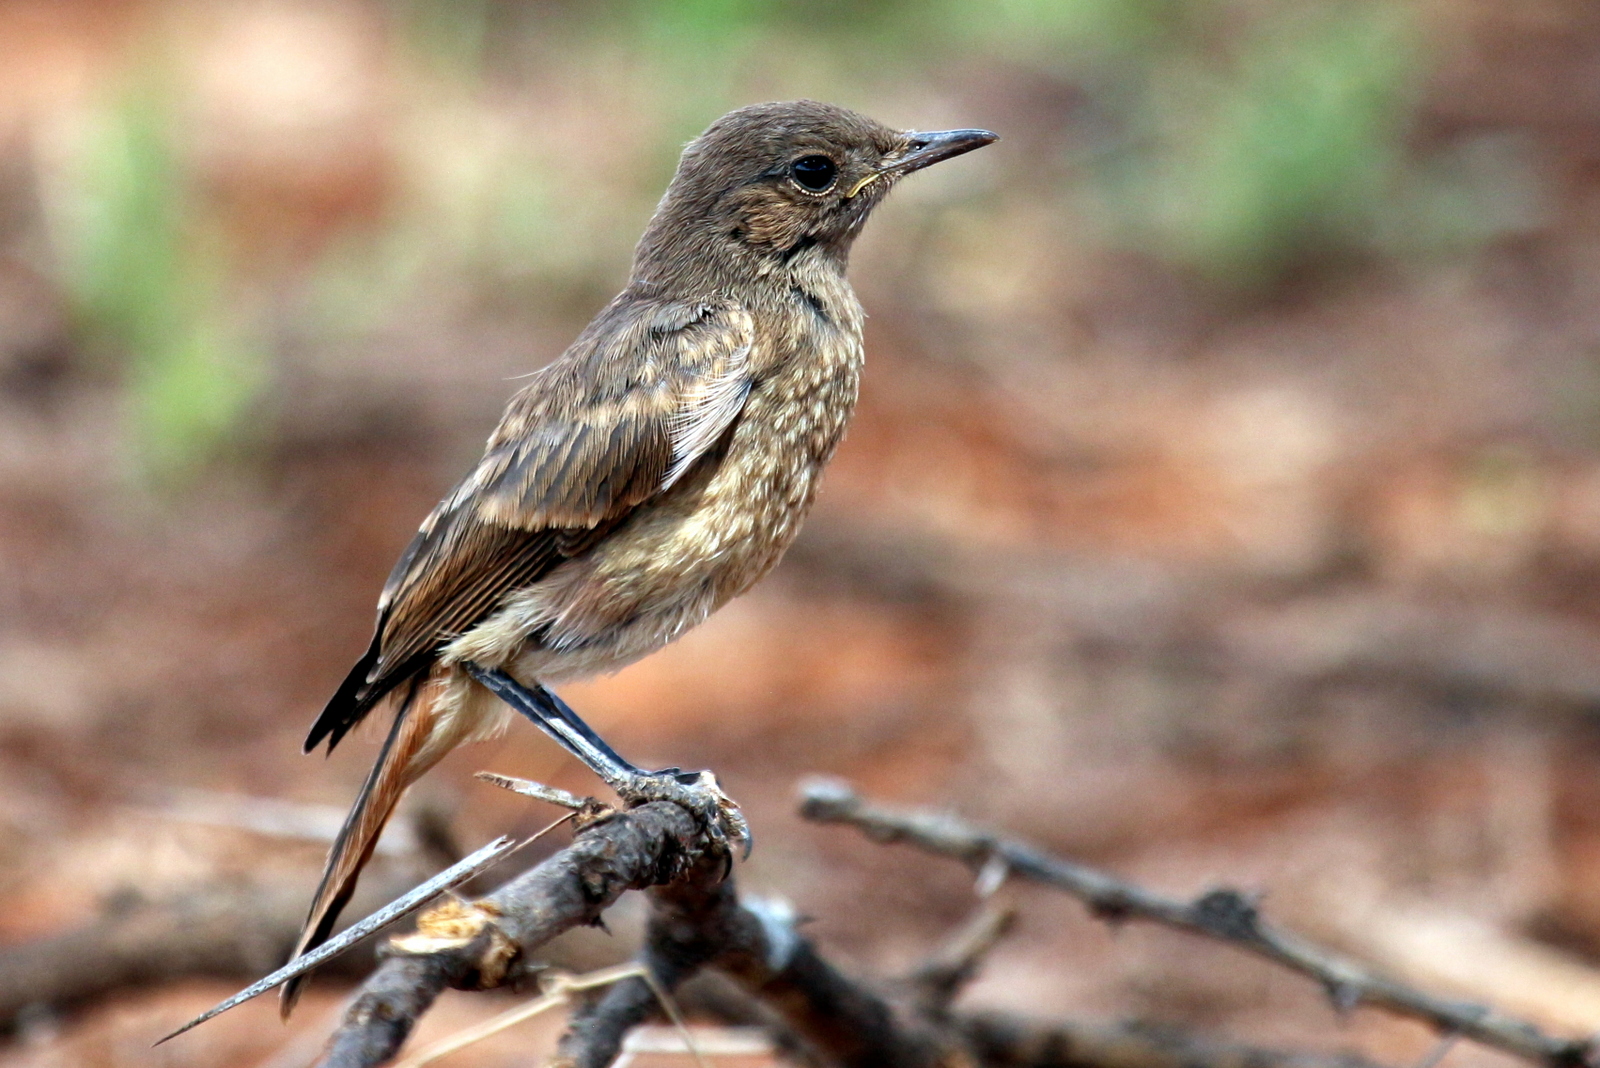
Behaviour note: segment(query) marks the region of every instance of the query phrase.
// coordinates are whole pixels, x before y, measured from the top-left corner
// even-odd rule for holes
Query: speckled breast
[[[568,562],[523,596],[530,607],[528,642],[517,658],[518,672],[551,681],[616,669],[670,642],[749,587],[774,567],[795,537],[815,495],[821,473],[842,438],[856,401],[863,358],[860,307],[842,281],[828,294],[796,294],[793,304],[759,317],[766,327],[753,355],[755,380],[741,415],[720,447],[698,462],[668,493],[641,509],[591,553]]]

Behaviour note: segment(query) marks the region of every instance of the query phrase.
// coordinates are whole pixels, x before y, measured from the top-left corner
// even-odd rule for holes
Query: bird
[[[854,409],[863,362],[863,310],[845,276],[850,250],[868,217],[903,176],[998,140],[989,130],[902,131],[835,104],[797,101],[750,105],[725,114],[689,143],[636,248],[629,281],[562,355],[535,372],[509,402],[478,463],[427,516],[382,588],[372,640],[311,727],[304,751],[333,747],[380,704],[394,709],[379,755],[331,848],[294,957],[324,943],[404,791],[451,750],[499,735],[519,711],[613,785],[661,776],[694,781],[676,770],[645,772],[622,759],[549,686],[616,670],[675,640],[771,570],[794,539]],[[290,1013],[300,985],[282,989],[281,1012]]]

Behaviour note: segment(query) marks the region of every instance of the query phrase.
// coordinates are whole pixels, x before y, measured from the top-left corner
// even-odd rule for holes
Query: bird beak
[[[908,147],[905,155],[896,161],[866,175],[847,193],[847,199],[852,198],[868,186],[886,176],[896,178],[939,162],[971,151],[999,140],[998,135],[982,129],[962,129],[958,130],[907,133]]]
[[[883,170],[889,173],[906,174],[971,151],[999,140],[998,135],[986,130],[976,129],[961,129],[945,131],[908,133],[909,149],[906,155]]]

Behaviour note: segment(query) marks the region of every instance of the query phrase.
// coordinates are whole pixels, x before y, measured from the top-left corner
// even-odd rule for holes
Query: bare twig
[[[534,781],[480,770],[474,777],[482,781],[518,794],[590,815],[599,815],[607,808],[592,797],[581,797],[562,789]]]
[[[469,880],[486,870],[520,845],[510,837],[501,837],[362,920],[352,925],[319,947],[292,960],[288,964],[210,1009],[157,1041],[159,1045],[226,1011],[316,967],[324,961],[343,952],[356,943],[422,907],[440,894]]]
[[[1414,1068],[1436,1068],[1453,1049],[1459,1044],[1460,1036],[1452,1033],[1447,1033],[1442,1036],[1422,1059],[1417,1062]]]
[[[1564,1068],[1600,1062],[1600,1051],[1593,1040],[1560,1038],[1488,1007],[1442,999],[1410,988],[1265,922],[1254,902],[1238,890],[1218,887],[1188,902],[1162,896],[1098,870],[1049,855],[1025,843],[1003,837],[949,815],[875,805],[859,797],[846,783],[821,779],[808,781],[802,789],[802,813],[811,820],[851,824],[878,841],[908,843],[931,853],[952,857],[980,870],[998,855],[1013,873],[1062,889],[1086,902],[1095,915],[1106,920],[1148,920],[1231,944],[1308,976],[1322,984],[1337,1007],[1344,1011],[1365,1004],[1430,1023],[1442,1032],[1458,1034],[1534,1062]]]
[[[237,978],[257,975],[284,959],[304,918],[307,888],[296,881],[260,885],[212,883],[152,901],[133,900],[113,904],[104,914],[77,928],[30,942],[0,947],[0,1034],[30,1012],[65,1010],[95,1001],[123,988],[147,988],[161,982],[199,975]],[[379,870],[357,899],[357,906],[370,909],[403,892],[419,874]],[[398,874],[414,876],[401,883]],[[358,965],[371,967],[369,958]]]
[[[944,1010],[975,976],[984,958],[1014,926],[1017,916],[1015,908],[998,908],[986,903],[939,949],[917,967],[909,979],[930,1012]]]
[[[329,1068],[369,1068],[386,1063],[395,1055],[422,1014],[446,987],[489,988],[513,982],[525,973],[529,955],[558,934],[577,926],[590,925],[624,892],[674,880],[695,865],[708,845],[702,824],[682,806],[669,802],[652,802],[588,825],[571,845],[481,900],[423,916],[416,936],[391,944],[391,954],[370,977],[328,1045],[321,1064]]]
[[[213,877],[148,898],[131,888],[110,895],[100,914],[79,926],[32,941],[0,946],[0,1035],[28,1013],[68,1010],[122,989],[147,989],[155,983],[200,975],[230,979],[259,976],[289,955],[305,919],[306,900],[317,873],[307,869],[263,875],[259,880]],[[386,860],[372,866],[350,905],[351,914],[364,916],[462,857],[441,814],[435,807],[414,806],[406,819],[393,821],[387,838],[404,842],[406,852],[380,846]],[[267,817],[249,825],[254,832],[315,838],[321,828],[319,806],[267,806]],[[245,825],[245,805],[231,795],[181,794],[185,811],[159,810],[167,816],[201,815],[201,799],[213,800],[210,822]],[[323,966],[354,977],[371,970],[371,955],[359,949]]]
[[[728,855],[701,817],[675,803],[657,800],[584,826],[572,845],[483,899],[423,916],[417,935],[391,942],[391,954],[368,980],[330,1042],[321,1064],[326,1068],[368,1068],[388,1062],[438,994],[447,987],[484,988],[508,984],[529,973],[530,954],[554,936],[575,926],[593,923],[625,890],[652,887],[653,912],[642,963],[661,990],[670,991],[706,965],[717,968],[778,1012],[787,1026],[837,1064],[852,1068],[933,1068],[946,1045],[929,1031],[905,1024],[885,999],[838,973],[794,930],[792,911],[756,903],[741,906],[727,872]],[[593,1007],[575,1015],[560,1048],[561,1064],[600,1068],[614,1060],[629,1029],[651,1017],[659,1003],[651,985],[636,977],[612,985]]]

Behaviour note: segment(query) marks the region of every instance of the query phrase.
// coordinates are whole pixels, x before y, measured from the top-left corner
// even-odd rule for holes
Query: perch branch
[[[480,989],[513,983],[532,972],[531,954],[556,935],[575,926],[597,923],[603,910],[629,889],[651,889],[652,913],[642,960],[659,989],[669,991],[708,965],[723,973],[775,1011],[795,1034],[844,1068],[933,1068],[946,1046],[928,1028],[905,1025],[887,1000],[836,971],[795,931],[792,910],[759,902],[740,904],[727,872],[728,854],[701,817],[672,802],[655,801],[584,824],[571,846],[481,900],[449,904],[421,917],[416,935],[391,941],[389,957],[372,973],[331,1039],[320,1064],[325,1068],[373,1068],[393,1058],[418,1020],[444,988]],[[660,1002],[649,984],[636,977],[616,983],[590,1009],[577,1013],[561,1043],[559,1064],[598,1068],[613,1061],[628,1030],[654,1014]]]
[[[949,1046],[929,1029],[902,1018],[882,996],[833,969],[795,929],[795,916],[787,908],[756,901],[741,905],[731,879],[721,878],[709,854],[685,879],[653,888],[642,962],[662,987],[670,991],[705,967],[716,969],[777,1012],[786,1027],[831,1063],[848,1068],[933,1068]],[[560,1044],[556,1063],[564,1068],[603,1068],[615,1059],[629,1030],[652,1015],[657,1000],[642,981],[630,980],[613,986],[592,1008],[575,1016]]]
[[[390,942],[390,954],[370,976],[331,1039],[320,1063],[325,1068],[374,1068],[393,1059],[418,1020],[445,988],[484,989],[511,983],[532,971],[528,955],[557,935],[575,927],[597,924],[603,911],[626,891],[671,881],[695,865],[708,841],[701,823],[684,808],[672,802],[652,802],[586,825],[572,844],[494,892],[474,902],[450,902],[421,917],[416,935]]]
[[[651,914],[637,972],[615,983],[593,1004],[573,1014],[554,1063],[565,1068],[605,1068],[621,1052],[627,1031],[658,1013],[668,993],[704,971],[722,976],[757,1008],[734,1013],[764,1026],[801,1061],[845,1068],[929,1068],[953,1064],[1021,1068],[1374,1068],[1357,1060],[1204,1043],[1181,1035],[1131,1028],[1097,1028],[1071,1023],[1038,1023],[998,1014],[951,1014],[946,1003],[1004,931],[1005,913],[987,908],[891,996],[835,970],[798,931],[794,911],[781,903],[739,899],[728,873],[729,852],[703,816],[671,801],[655,801],[583,822],[573,844],[479,901],[446,903],[420,918],[417,934],[390,940],[389,955],[359,991],[319,1062],[321,1068],[371,1068],[391,1062],[420,1017],[444,988],[481,989],[518,983],[540,969],[530,956],[553,936],[578,925],[598,923],[603,911],[629,889],[649,889]]]
[[[950,815],[878,806],[859,797],[846,783],[817,779],[803,785],[801,811],[811,821],[851,824],[879,842],[905,842],[930,853],[955,858],[978,870],[997,857],[1016,874],[1056,887],[1083,900],[1094,915],[1109,921],[1148,920],[1231,944],[1312,978],[1322,985],[1341,1012],[1366,1004],[1429,1023],[1443,1033],[1460,1035],[1531,1061],[1556,1068],[1572,1068],[1600,1062],[1595,1040],[1552,1037],[1531,1024],[1483,1006],[1443,999],[1417,991],[1267,923],[1252,900],[1238,890],[1218,887],[1189,902],[1168,898],[1098,870],[1051,856],[1026,843],[1002,837]]]

